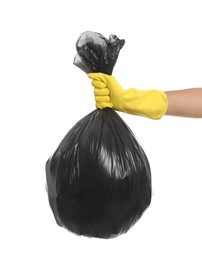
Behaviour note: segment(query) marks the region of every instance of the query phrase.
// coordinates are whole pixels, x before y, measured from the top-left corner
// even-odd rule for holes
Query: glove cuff
[[[123,112],[129,113],[130,114],[148,117],[148,118],[157,120],[158,119],[162,118],[165,114],[167,110],[168,106],[168,100],[166,95],[165,92],[160,91],[156,90],[152,90],[142,91],[131,88],[132,89],[129,89],[124,92],[123,100]]]

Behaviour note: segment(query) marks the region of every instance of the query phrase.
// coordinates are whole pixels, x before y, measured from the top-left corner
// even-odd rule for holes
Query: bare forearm
[[[169,91],[165,92],[167,96],[168,100],[168,108],[166,114],[167,115],[184,117],[201,118],[202,118],[202,88],[194,88],[190,89],[172,91]]]

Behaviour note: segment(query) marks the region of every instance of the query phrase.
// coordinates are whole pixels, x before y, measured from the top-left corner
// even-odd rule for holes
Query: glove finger
[[[96,102],[96,107],[100,109],[103,109],[107,107],[112,108],[112,106],[111,102]]]
[[[88,76],[90,79],[95,80],[101,81],[105,83],[106,85],[107,83],[106,77],[110,75],[107,75],[103,73],[89,73]]]
[[[94,91],[94,95],[97,96],[109,96],[109,90],[106,88],[101,89],[97,88],[95,88]]]
[[[110,100],[109,96],[96,96],[95,98],[96,102],[109,102]]]
[[[97,80],[93,80],[91,84],[96,88],[97,88],[101,89],[106,88],[106,84],[102,82]]]

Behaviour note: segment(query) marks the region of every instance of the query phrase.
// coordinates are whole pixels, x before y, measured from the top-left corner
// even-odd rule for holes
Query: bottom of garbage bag
[[[47,188],[50,206],[57,222],[57,224],[78,235],[83,235],[88,237],[109,238],[113,238],[128,231],[140,218],[151,202],[151,174],[149,162],[145,153],[132,132],[126,124],[114,110],[107,108],[102,110],[97,109],[92,112],[80,120],[66,135],[54,153],[49,159],[46,164],[46,170]]]

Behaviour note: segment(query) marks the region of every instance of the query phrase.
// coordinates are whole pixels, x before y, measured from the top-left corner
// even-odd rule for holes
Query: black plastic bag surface
[[[60,144],[55,152],[49,159],[46,164],[46,174],[49,203],[58,224],[63,227],[76,234],[90,237],[107,238],[115,237],[128,231],[142,215],[151,202],[151,175],[149,163],[145,153],[132,132],[126,124],[113,109],[107,108],[102,110],[96,109],[78,122],[67,134]],[[124,40],[120,40],[115,36],[111,36],[109,41],[98,33],[88,32],[84,32],[80,37],[76,44],[78,54],[73,63],[86,72],[102,72],[111,74],[120,50],[124,44]]]
[[[77,54],[75,55],[74,64],[87,73],[96,72],[101,72],[106,74],[111,75],[119,54],[120,49],[124,46],[126,40],[121,40],[115,35],[110,35],[108,39],[98,33],[88,31],[82,34],[79,38],[76,43]]]

